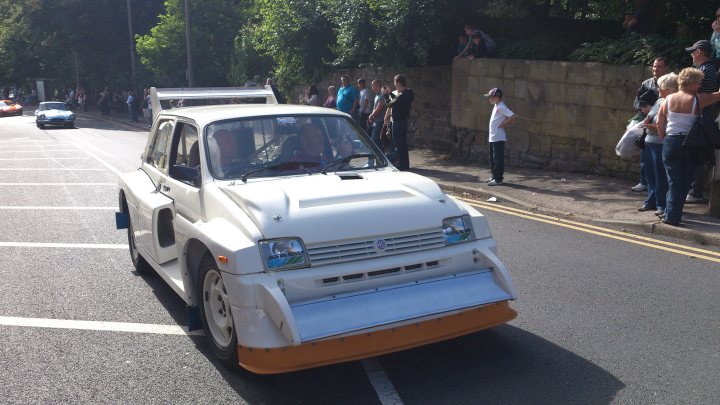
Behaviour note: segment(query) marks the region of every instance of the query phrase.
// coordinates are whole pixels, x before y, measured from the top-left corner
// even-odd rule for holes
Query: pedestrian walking
[[[504,152],[506,140],[506,133],[505,128],[516,120],[516,116],[505,104],[502,99],[503,93],[501,89],[497,88],[492,88],[484,96],[493,107],[489,123],[489,160],[492,177],[486,181],[489,186],[495,186],[504,184]]]

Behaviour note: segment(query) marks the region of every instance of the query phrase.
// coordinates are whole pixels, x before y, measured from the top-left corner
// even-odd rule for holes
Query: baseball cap
[[[701,40],[696,42],[695,42],[692,47],[685,48],[686,51],[690,52],[694,51],[698,49],[711,53],[712,51],[712,46],[709,40]]]
[[[501,89],[497,88],[492,88],[485,94],[482,95],[485,97],[491,97],[495,96],[501,98],[502,98],[503,93]]]

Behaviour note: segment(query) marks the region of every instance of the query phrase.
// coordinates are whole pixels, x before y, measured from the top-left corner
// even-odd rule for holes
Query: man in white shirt
[[[486,181],[489,186],[503,185],[504,176],[504,153],[506,138],[506,133],[505,128],[510,124],[514,122],[516,118],[515,114],[508,108],[502,100],[503,94],[501,89],[494,88],[482,96],[487,97],[489,103],[494,105],[489,123],[489,160],[492,177]]]
[[[357,82],[358,87],[360,95],[359,104],[359,123],[362,129],[367,133],[368,129],[367,125],[369,116],[372,111],[373,106],[372,100],[372,96],[369,90],[366,86],[366,82],[364,78],[360,78]]]

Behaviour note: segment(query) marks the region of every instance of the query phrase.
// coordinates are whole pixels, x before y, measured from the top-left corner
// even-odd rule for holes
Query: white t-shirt
[[[489,123],[489,142],[506,141],[506,133],[505,129],[499,127],[502,122],[508,117],[510,117],[515,114],[504,104],[501,100],[498,104],[494,105]]]
[[[369,89],[365,88],[366,89],[360,90],[360,98],[359,103],[360,107],[359,112],[361,113],[370,114],[372,111],[373,105]]]

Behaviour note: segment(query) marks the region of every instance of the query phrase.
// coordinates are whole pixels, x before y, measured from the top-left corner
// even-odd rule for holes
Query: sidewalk
[[[410,150],[410,161],[411,171],[433,179],[446,191],[457,194],[467,193],[483,199],[495,196],[499,202],[511,202],[532,211],[546,213],[566,218],[572,218],[639,233],[650,233],[675,237],[720,248],[720,219],[709,218],[707,204],[685,204],[681,225],[677,227],[661,223],[653,211],[641,212],[637,211],[646,197],[646,192],[634,192],[630,189],[635,183],[627,180],[591,175],[506,167],[505,185],[492,187],[485,184],[483,180],[492,177],[486,163],[456,161],[442,153],[425,149]],[[146,123],[132,123],[124,113],[111,116],[104,116],[91,112],[79,112],[89,118],[104,119],[138,131],[147,131]]]
[[[445,190],[457,194],[468,193],[484,199],[495,196],[499,202],[511,202],[531,210],[595,223],[639,233],[644,232],[681,238],[712,246],[720,247],[720,219],[709,218],[707,204],[685,204],[681,225],[676,227],[664,224],[654,215],[654,211],[641,212],[637,211],[646,197],[646,192],[632,192],[631,187],[636,183],[626,180],[593,175],[526,169],[506,166],[505,184],[500,186],[488,186],[483,181],[491,177],[487,164],[451,160],[447,155],[424,149],[410,150],[411,171],[433,179]]]

